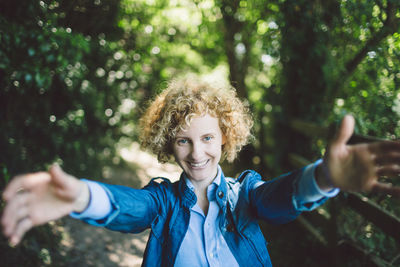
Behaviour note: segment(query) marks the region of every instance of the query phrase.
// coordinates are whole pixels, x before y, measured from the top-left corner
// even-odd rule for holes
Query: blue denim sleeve
[[[254,171],[244,179],[242,186],[246,187],[249,193],[249,201],[256,211],[258,217],[271,223],[286,223],[296,218],[302,211],[309,211],[321,205],[330,197],[334,196],[339,192],[336,189],[332,192],[325,193],[320,190],[315,182],[314,175],[315,163],[303,168],[288,173],[268,181],[262,181],[261,176]]]
[[[160,203],[166,203],[166,186],[171,183],[165,179],[163,183],[158,183],[153,180],[143,189],[136,189],[124,186],[107,184],[103,183],[98,183],[105,191],[109,199],[111,206],[111,210],[103,219],[81,218],[82,221],[95,226],[101,226],[116,231],[138,233],[150,227],[152,222],[158,214],[163,212],[164,205],[160,205]]]
[[[285,223],[295,219],[301,212],[293,204],[292,198],[293,199],[295,184],[301,174],[302,170],[297,170],[283,175],[277,178],[267,181],[262,181],[261,177],[258,173],[254,172],[245,179],[243,185],[247,187],[249,199],[251,207],[255,210],[257,217],[271,223],[276,224]]]

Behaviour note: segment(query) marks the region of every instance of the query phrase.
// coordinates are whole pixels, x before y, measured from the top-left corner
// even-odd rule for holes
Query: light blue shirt
[[[207,187],[207,197],[209,201],[209,205],[207,215],[204,214],[203,210],[199,207],[197,203],[191,208],[189,226],[176,258],[175,266],[179,267],[190,266],[225,266],[234,267],[239,266],[234,256],[228,246],[218,226],[220,218],[220,208],[216,200],[216,193],[221,181],[221,170],[218,166],[218,172],[216,177],[212,183]],[[190,180],[185,176],[186,183],[190,189],[194,192],[194,187]]]
[[[176,258],[175,266],[226,266],[233,267],[238,265],[234,256],[230,250],[218,227],[220,218],[219,207],[216,201],[216,191],[220,184],[221,178],[221,170],[218,166],[218,174],[212,183],[207,187],[207,195],[209,202],[209,207],[207,216],[196,203],[191,209],[189,226]],[[317,185],[314,174],[317,166],[322,163],[322,159],[305,167],[299,181],[298,187],[293,198],[294,205],[299,206],[303,203],[312,203],[324,197],[334,197],[339,193],[339,189],[336,188],[328,192],[321,190]],[[71,213],[70,216],[74,218],[80,219],[84,218],[99,219],[105,218],[112,210],[109,198],[106,192],[100,185],[95,182],[84,180],[88,185],[90,192],[91,199],[86,210],[81,213]],[[190,189],[195,190],[189,179],[185,178],[187,184]],[[256,188],[265,183],[261,181],[253,186]]]

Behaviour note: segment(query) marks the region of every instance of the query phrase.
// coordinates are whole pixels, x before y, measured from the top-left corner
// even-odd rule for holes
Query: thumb
[[[61,186],[65,186],[66,180],[65,178],[67,175],[58,164],[55,163],[50,167],[49,172],[52,178],[52,180],[56,185]]]
[[[58,196],[59,196],[65,199],[71,200],[75,200],[77,197],[81,189],[81,184],[85,184],[74,177],[63,171],[61,167],[57,164],[53,164],[50,168],[49,171],[54,187],[54,189]]]
[[[342,120],[339,129],[336,133],[336,134],[332,142],[332,145],[344,145],[348,142],[352,135],[354,131],[354,127],[355,123],[354,117],[350,115],[346,115]]]

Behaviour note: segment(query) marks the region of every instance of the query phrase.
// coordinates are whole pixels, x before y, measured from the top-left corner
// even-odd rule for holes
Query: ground
[[[148,237],[149,230],[139,234],[124,234],[117,232],[113,232],[106,229],[90,226],[72,218],[66,217],[60,222],[53,223],[53,226],[56,231],[61,232],[63,236],[61,253],[69,261],[62,264],[64,266],[69,266],[80,267],[87,266],[106,267],[110,266],[129,267],[140,266]],[[106,182],[139,188],[146,184],[153,177],[160,176],[167,177],[172,180],[178,180],[180,173],[180,169],[176,165],[168,164],[159,164],[154,156],[140,150],[138,144],[134,143],[131,147],[122,149],[120,152],[122,158],[126,161],[129,168],[114,170],[105,170]]]

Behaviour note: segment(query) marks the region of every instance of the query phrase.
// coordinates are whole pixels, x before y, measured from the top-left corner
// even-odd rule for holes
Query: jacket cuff
[[[82,219],[86,218],[96,220],[102,219],[109,215],[112,211],[112,207],[110,199],[105,190],[101,185],[96,182],[87,180],[86,179],[82,179],[88,186],[90,194],[90,198],[89,203],[87,207],[84,211],[79,213],[77,212],[71,212],[70,215],[73,218],[78,219]]]
[[[329,191],[325,191],[320,189],[316,181],[315,176],[315,171],[317,166],[322,163],[322,158],[314,163],[309,165],[304,168],[301,176],[298,181],[297,186],[293,200],[294,204],[296,208],[302,211],[308,211],[314,209],[323,203],[329,198],[335,197],[340,191],[337,187]]]

